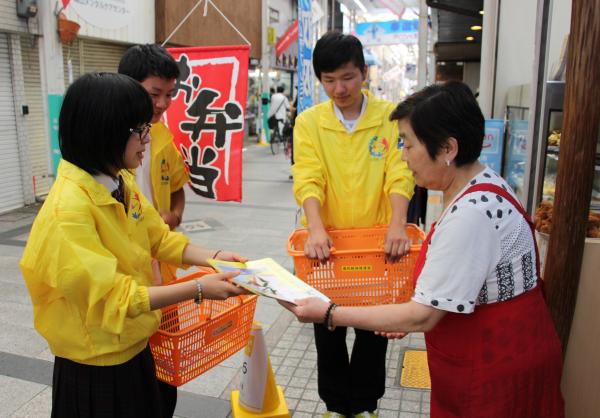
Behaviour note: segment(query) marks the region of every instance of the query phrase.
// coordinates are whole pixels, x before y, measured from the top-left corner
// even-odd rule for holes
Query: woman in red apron
[[[531,221],[502,178],[478,161],[483,144],[484,118],[470,89],[461,82],[450,82],[443,85],[429,86],[403,101],[390,116],[398,121],[404,150],[403,155],[419,186],[443,192],[445,208],[437,223],[433,225],[422,248],[414,273],[416,287],[412,300],[408,303],[361,308],[339,307],[314,299],[297,300],[298,305],[286,305],[302,322],[323,322],[332,330],[338,325],[381,331],[382,336],[399,337],[404,332],[420,331],[425,333],[431,382],[431,418],[564,418],[564,404],[560,389],[562,366],[561,347],[542,294],[538,259]]]

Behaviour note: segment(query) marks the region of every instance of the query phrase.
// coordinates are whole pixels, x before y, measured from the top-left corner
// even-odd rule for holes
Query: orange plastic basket
[[[160,328],[150,339],[150,346],[155,360],[157,378],[174,386],[180,386],[200,375],[237,352],[245,346],[249,337],[258,296],[252,295],[248,296],[244,295],[227,299],[223,301],[205,300],[199,305],[190,300],[163,308]],[[177,282],[185,281],[200,277],[208,273],[207,271],[199,271],[180,278]]]
[[[308,233],[306,229],[295,230],[288,240],[288,252],[294,258],[295,274],[300,278],[332,299],[336,304],[344,306],[361,306],[407,302],[413,294],[412,272],[421,246],[426,234],[414,224],[408,224],[406,231],[412,242],[410,252],[395,263],[386,263],[383,248],[387,227],[378,227],[362,229],[329,230],[328,233],[334,243],[329,261],[323,264],[316,260],[306,259],[303,250]]]

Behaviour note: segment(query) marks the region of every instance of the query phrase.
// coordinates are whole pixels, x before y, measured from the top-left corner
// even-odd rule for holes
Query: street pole
[[[428,26],[427,22],[428,12],[428,7],[425,0],[420,0],[419,5],[419,21],[418,44],[418,50],[417,81],[417,90],[423,89],[426,85],[427,75],[427,48]]]
[[[259,135],[259,144],[266,144],[270,138],[270,134],[268,126],[268,115],[270,98],[269,89],[270,52],[267,33],[269,25],[269,4],[268,0],[262,0],[261,50],[262,52],[261,62],[262,80],[262,88],[260,112],[261,127]]]

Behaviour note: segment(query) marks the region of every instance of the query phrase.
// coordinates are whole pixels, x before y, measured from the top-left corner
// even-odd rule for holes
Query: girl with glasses
[[[152,117],[152,103],[148,94],[140,84],[128,76],[108,73],[91,73],[83,76],[70,86],[64,98],[59,121],[59,137],[62,156],[55,182],[34,223],[20,266],[33,303],[35,327],[46,340],[55,357],[53,384],[52,417],[161,417],[165,414],[148,340],[160,324],[160,308],[186,299],[224,299],[244,292],[228,281],[238,273],[210,274],[199,280],[165,286],[152,287],[151,258],[177,265],[206,265],[206,259],[217,256],[220,260],[243,261],[243,257],[231,252],[213,250],[192,245],[184,235],[170,231],[150,202],[140,192],[130,171],[138,166],[143,158],[144,142],[148,140],[148,124]]]

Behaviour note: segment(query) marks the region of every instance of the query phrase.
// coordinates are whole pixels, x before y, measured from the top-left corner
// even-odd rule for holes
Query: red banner
[[[248,84],[248,72],[249,46],[235,46],[171,48],[169,50],[177,62],[181,73],[176,85],[172,103],[164,116],[166,122],[174,136],[174,141],[189,169],[192,189],[198,194],[207,198],[223,201],[242,201],[242,151],[244,132],[244,121]]]

